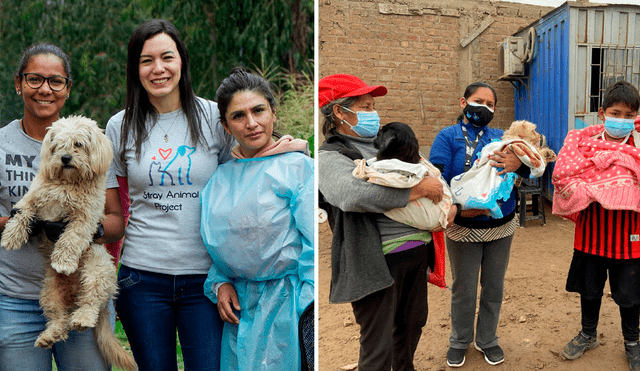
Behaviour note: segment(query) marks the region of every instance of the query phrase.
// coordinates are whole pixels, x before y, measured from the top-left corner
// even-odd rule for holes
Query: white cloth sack
[[[540,159],[542,159],[535,147],[525,141],[514,139],[510,139],[490,143],[483,148],[473,166],[466,172],[452,178],[451,183],[451,191],[453,195],[454,203],[460,204],[462,210],[473,209],[489,209],[492,217],[498,219],[504,217],[499,204],[509,199],[516,177],[516,173],[508,173],[501,176],[496,174],[503,169],[491,166],[489,158],[495,151],[515,142],[526,144],[530,151]],[[546,166],[545,162],[540,160],[540,166],[534,166],[531,159],[528,155],[517,155],[523,164],[531,168],[531,178],[538,177],[543,174]]]
[[[416,185],[426,176],[436,177],[443,184],[444,197],[437,205],[430,199],[424,197],[411,202],[406,207],[390,210],[383,214],[393,220],[418,229],[430,231],[439,227],[447,228],[447,218],[452,202],[452,196],[448,186],[440,175],[440,171],[424,158],[417,164],[408,163],[396,159],[382,160],[378,161],[374,158],[367,161],[355,160],[357,165],[353,172],[354,177],[367,180],[372,183],[384,186],[398,188],[410,188]]]

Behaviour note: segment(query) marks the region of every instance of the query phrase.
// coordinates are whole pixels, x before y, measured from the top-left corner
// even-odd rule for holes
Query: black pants
[[[590,336],[596,336],[603,291],[608,277],[613,299],[620,309],[622,333],[625,340],[630,341],[637,341],[640,334],[640,259],[621,260],[605,258],[581,252],[575,249],[567,281],[567,291],[581,293],[582,332]]]
[[[426,323],[428,313],[427,294],[428,279],[427,275],[428,257],[428,250],[433,248],[433,244],[429,243],[403,252],[387,254],[385,258],[394,282],[389,288],[371,294],[358,301],[352,303],[356,322],[361,326],[360,335],[359,371],[388,371],[393,367],[393,371],[414,371],[413,359],[423,328]]]

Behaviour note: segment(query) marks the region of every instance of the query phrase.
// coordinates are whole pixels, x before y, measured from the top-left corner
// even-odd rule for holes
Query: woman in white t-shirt
[[[222,129],[217,126],[218,112],[216,103],[195,96],[191,85],[188,53],[174,25],[164,20],[151,20],[142,24],[133,33],[128,44],[127,75],[127,96],[124,110],[109,119],[106,132],[114,144],[114,167],[117,176],[127,178],[131,208],[123,245],[119,280],[120,291],[116,303],[116,308],[141,371],[177,369],[176,328],[184,357],[185,369],[219,370],[222,323],[216,306],[203,293],[203,285],[212,262],[200,237],[200,192],[217,167],[221,159],[229,153],[222,141]]]

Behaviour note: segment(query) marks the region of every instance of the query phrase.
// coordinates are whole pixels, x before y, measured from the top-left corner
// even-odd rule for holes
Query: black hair
[[[602,109],[605,110],[615,104],[620,103],[624,104],[634,111],[638,111],[640,108],[640,96],[637,88],[627,81],[618,81],[607,88],[603,97]]]
[[[53,55],[59,58],[67,75],[66,77],[72,80],[72,73],[70,59],[66,53],[61,50],[58,46],[48,43],[38,43],[28,47],[24,50],[20,60],[18,68],[14,76],[20,78],[30,60],[34,57],[40,55]]]
[[[247,71],[242,67],[236,67],[231,70],[230,75],[222,81],[216,92],[216,100],[218,107],[221,124],[222,123],[226,124],[226,113],[230,103],[237,92],[255,92],[263,96],[268,102],[272,112],[276,113],[276,99],[274,91],[269,81],[262,77]],[[234,140],[225,130],[227,146]],[[281,135],[274,130],[273,136],[279,138]]]
[[[486,88],[490,89],[493,94],[495,102],[493,103],[497,104],[497,95],[495,89],[490,85],[486,83],[478,81],[471,84],[467,86],[464,92],[463,96],[466,100],[475,93],[478,89],[482,88]],[[461,122],[464,118],[463,114],[460,114],[456,120],[456,122]]]
[[[276,103],[275,94],[269,82],[264,78],[248,72],[242,67],[234,67],[230,73],[230,76],[224,79],[216,92],[216,100],[220,114],[220,121],[226,123],[226,113],[229,105],[233,97],[237,92],[248,91],[260,93],[268,102],[272,111],[276,112]]]
[[[324,120],[321,129],[322,129],[322,133],[325,137],[329,132],[333,132],[336,126],[335,117],[333,113],[333,106],[337,105],[348,108],[352,107],[355,104],[359,97],[358,96],[354,97],[349,97],[339,98],[330,102],[326,105],[321,108],[320,111],[324,117]]]
[[[203,136],[201,118],[203,110],[195,95],[192,87],[189,64],[189,56],[185,45],[176,27],[170,21],[159,19],[152,19],[141,24],[133,33],[128,44],[127,69],[126,67],[127,93],[125,103],[125,110],[120,141],[122,150],[119,156],[124,157],[124,149],[130,135],[133,135],[136,160],[140,161],[142,143],[148,138],[147,118],[151,118],[153,123],[157,122],[158,112],[150,101],[148,95],[141,82],[139,74],[139,59],[144,45],[147,40],[159,34],[163,33],[172,38],[175,43],[181,59],[181,77],[178,85],[180,94],[181,107],[187,119],[189,132],[192,145],[196,146],[200,143],[206,146],[206,141]]]

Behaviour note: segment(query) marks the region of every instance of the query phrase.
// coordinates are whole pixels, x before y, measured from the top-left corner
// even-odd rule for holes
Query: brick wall
[[[319,65],[320,77],[338,73],[354,74],[370,85],[385,85],[390,92],[384,97],[376,98],[376,106],[383,124],[393,121],[401,121],[411,125],[419,139],[423,152],[427,154],[434,139],[439,130],[454,123],[460,113],[459,100],[468,84],[475,81],[485,81],[497,89],[498,101],[492,127],[506,128],[514,120],[513,87],[509,82],[497,80],[501,75],[499,57],[503,39],[536,21],[554,8],[503,2],[472,0],[399,0],[319,0]],[[460,41],[492,18],[493,23],[463,48]]]

